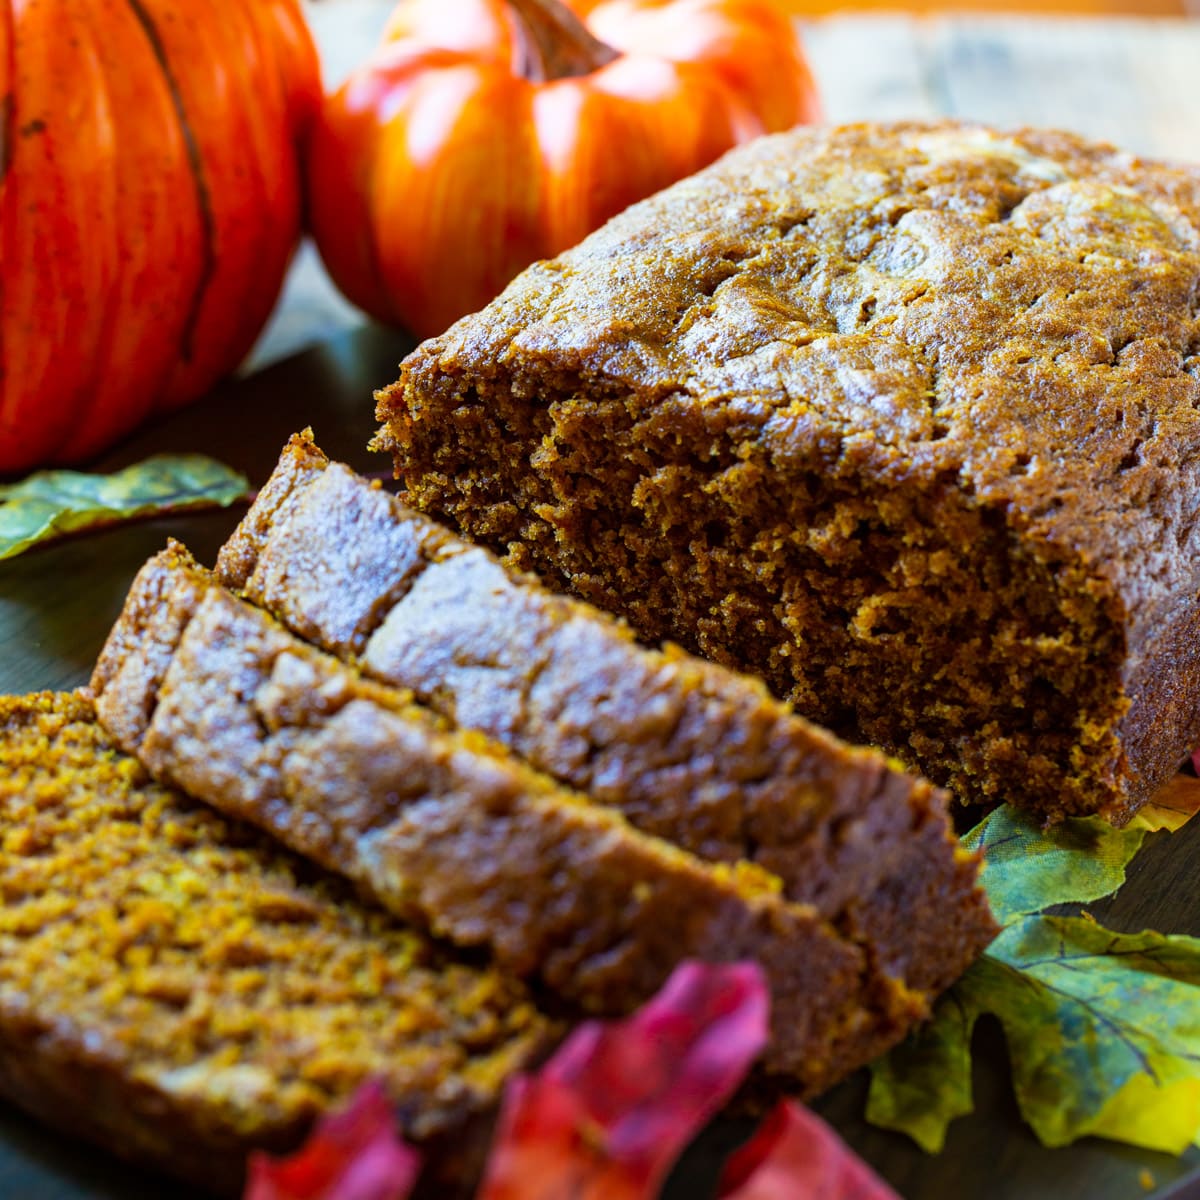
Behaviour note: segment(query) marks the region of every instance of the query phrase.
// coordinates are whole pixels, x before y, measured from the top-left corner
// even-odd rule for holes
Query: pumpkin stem
[[[513,68],[519,75],[533,82],[546,82],[568,77],[587,75],[619,57],[618,51],[593,36],[580,19],[560,0],[507,0],[515,29]]]

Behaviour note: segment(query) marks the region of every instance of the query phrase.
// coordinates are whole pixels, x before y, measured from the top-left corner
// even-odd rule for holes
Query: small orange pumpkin
[[[485,304],[527,263],[562,251],[626,206],[706,164],[738,142],[818,116],[816,91],[792,24],[769,0],[609,0],[568,9],[556,0],[408,0],[395,11],[379,52],[326,101],[314,131],[308,162],[310,217],[318,247],[333,278],[350,299],[384,322],[403,324],[420,336],[439,332],[456,318]]]
[[[89,457],[151,414],[193,400],[241,360],[270,312],[298,236],[301,214],[300,138],[321,100],[317,56],[296,0],[142,0],[0,0],[0,474]]]

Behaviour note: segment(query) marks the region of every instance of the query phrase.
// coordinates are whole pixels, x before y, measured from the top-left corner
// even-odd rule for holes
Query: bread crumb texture
[[[291,1144],[313,1117],[349,1095],[369,1076],[382,1076],[412,1137],[427,1138],[452,1131],[494,1101],[503,1080],[539,1052],[554,1029],[518,983],[498,973],[448,959],[432,941],[358,901],[346,887],[277,848],[264,837],[149,781],[137,762],[111,748],[82,694],[0,698],[0,895],[0,1090],[36,1113],[137,1156],[227,1188],[249,1146]]]

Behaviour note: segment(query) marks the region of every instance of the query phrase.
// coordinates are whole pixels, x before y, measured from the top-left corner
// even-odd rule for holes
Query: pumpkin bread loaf
[[[846,736],[883,746],[969,800],[1018,802],[1051,819],[1090,811],[1125,821],[1200,737],[1200,282],[1200,170],[1149,162],[1067,134],[940,123],[801,130],[761,140],[629,210],[562,257],[532,266],[487,308],[419,347],[403,365],[399,383],[379,394],[377,447],[391,452],[410,501],[508,554],[508,560],[627,618],[646,639],[672,638],[718,661],[758,673],[802,712]]]
[[[620,813],[556,786],[477,732],[457,732],[402,691],[382,687],[295,637],[267,615],[229,594],[175,545],[148,563],[139,575],[92,678],[99,719],[113,737],[161,779],[274,834],[287,845],[351,879],[387,908],[460,945],[485,947],[503,968],[540,979],[581,1012],[625,1014],[652,996],[682,958],[759,961],[772,991],[772,1037],[763,1062],[768,1073],[785,1074],[811,1094],[892,1045],[928,1008],[928,997],[887,972],[862,946],[840,934],[811,907],[784,901],[772,876],[752,864],[714,866],[629,825]]]
[[[259,834],[149,780],[142,766],[113,747],[81,694],[47,694],[0,698],[0,890],[0,1094],[46,1121],[221,1195],[237,1194],[248,1149],[291,1150],[317,1115],[342,1103],[370,1076],[384,1080],[408,1137],[447,1150],[440,1158],[449,1168],[468,1166],[468,1139],[495,1106],[502,1083],[514,1072],[534,1065],[560,1035],[559,1023],[541,1013],[522,983],[494,968],[459,962],[421,932],[359,902],[341,880],[326,876]],[[433,1179],[431,1195],[451,1195],[449,1178]]]
[[[532,579],[508,572],[485,550],[469,545],[321,453],[306,434],[291,439],[275,472],[218,559],[218,577],[303,636],[388,684],[405,688],[460,727],[478,729],[567,786],[622,812],[633,825],[713,862],[753,861],[779,877],[785,895],[813,907],[907,989],[934,996],[958,975],[989,939],[994,929],[976,879],[976,863],[952,838],[943,793],[890,767],[879,753],[847,747],[788,711],[757,682],[673,649],[661,652],[639,647],[625,627],[586,604],[549,593]]]

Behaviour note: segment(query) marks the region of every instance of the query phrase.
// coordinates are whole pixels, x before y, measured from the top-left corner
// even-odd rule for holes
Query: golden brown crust
[[[315,1116],[346,1100],[367,1077],[384,1078],[409,1135],[424,1141],[463,1137],[490,1111],[507,1076],[536,1062],[560,1032],[513,977],[456,961],[424,935],[359,902],[339,879],[324,876],[257,833],[152,782],[138,764],[113,747],[81,693],[0,698],[0,809],[5,829],[0,850],[0,1092],[36,1115],[137,1161],[147,1162],[222,1194],[235,1192],[249,1148],[291,1149]]]
[[[380,447],[391,450],[412,500],[630,620],[645,637],[671,636],[721,661],[752,668],[822,723],[884,745],[971,798],[1017,800],[1051,817],[1090,810],[1125,819],[1200,735],[1196,706],[1175,700],[1200,688],[1197,594],[1200,578],[1200,170],[1147,162],[1066,134],[939,123],[799,131],[762,140],[627,212],[562,258],[530,268],[490,307],[420,347],[379,400]]]

